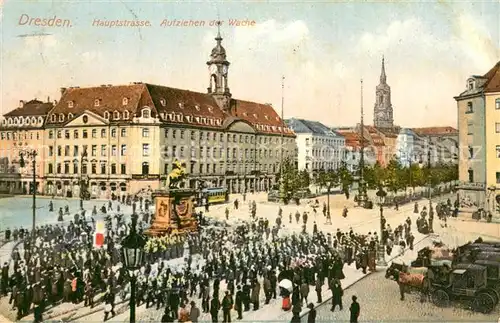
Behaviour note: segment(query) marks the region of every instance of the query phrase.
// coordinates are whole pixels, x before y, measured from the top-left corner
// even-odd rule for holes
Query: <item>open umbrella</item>
[[[278,286],[287,290],[291,292],[293,291],[293,285],[291,281],[287,279],[284,279],[280,281]]]

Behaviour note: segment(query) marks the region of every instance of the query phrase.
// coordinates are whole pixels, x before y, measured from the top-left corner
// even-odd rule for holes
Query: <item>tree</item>
[[[300,188],[299,172],[294,163],[291,159],[287,157],[283,160],[281,172],[280,177],[280,195],[285,202],[286,203],[295,195]]]
[[[316,175],[315,178],[316,184],[321,188],[325,187],[327,190],[327,206],[328,204],[327,210],[329,216],[330,213],[330,197],[331,189],[339,185],[339,179],[337,171],[331,170],[326,170],[321,169]]]
[[[404,189],[406,186],[404,175],[404,170],[402,166],[398,160],[392,159],[387,166],[385,170],[385,185],[387,189],[395,194],[400,190]]]
[[[298,179],[300,188],[307,189],[309,188],[311,181],[310,175],[309,172],[305,169],[298,173]]]
[[[354,178],[352,174],[349,170],[345,161],[342,161],[340,166],[336,171],[338,180],[340,185],[341,185],[341,189],[342,193],[344,193],[347,199],[349,199],[349,189],[352,184],[354,180]]]

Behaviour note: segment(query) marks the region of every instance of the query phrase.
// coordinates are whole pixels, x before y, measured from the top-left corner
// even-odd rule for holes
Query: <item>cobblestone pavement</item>
[[[320,305],[317,309],[317,313],[316,322],[349,322],[349,308],[352,296],[356,295],[361,308],[359,322],[463,322],[498,322],[500,315],[500,305],[491,313],[486,315],[473,312],[467,309],[467,304],[463,303],[455,303],[451,306],[447,308],[441,308],[437,307],[430,302],[420,303],[420,296],[416,294],[410,294],[406,296],[405,301],[400,301],[399,296],[399,290],[397,284],[393,281],[384,278],[384,272],[377,272],[369,276],[358,282],[350,288],[345,290],[343,300],[344,309],[340,312],[337,306],[335,313],[330,311],[331,306],[331,302]],[[300,320],[304,323],[307,322],[307,314]]]

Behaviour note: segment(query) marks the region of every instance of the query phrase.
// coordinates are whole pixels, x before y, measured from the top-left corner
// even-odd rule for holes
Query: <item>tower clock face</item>
[[[223,71],[223,75],[226,75],[228,71],[228,67],[224,65],[222,71]]]
[[[217,66],[215,65],[211,65],[209,69],[210,69],[210,73],[213,74],[217,72]]]

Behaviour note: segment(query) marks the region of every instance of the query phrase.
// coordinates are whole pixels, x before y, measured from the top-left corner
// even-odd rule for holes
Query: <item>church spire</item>
[[[380,83],[382,84],[386,84],[386,80],[385,65],[385,59],[383,55],[382,59],[382,63],[380,79]]]
[[[220,28],[221,22],[220,20],[216,22],[218,30],[217,35],[215,39],[217,41],[217,45],[220,46],[221,46],[221,41],[224,39],[221,37]]]

